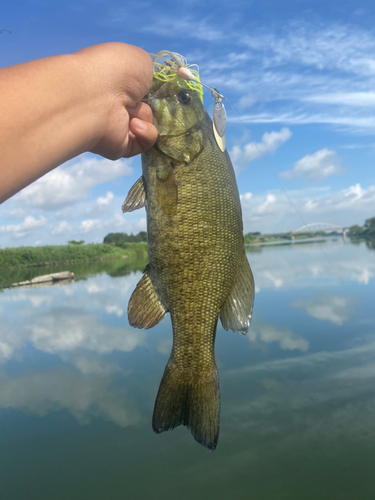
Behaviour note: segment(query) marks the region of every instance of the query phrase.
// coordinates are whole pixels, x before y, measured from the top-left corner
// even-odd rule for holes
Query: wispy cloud
[[[47,220],[44,216],[39,216],[39,220],[34,218],[33,216],[27,216],[22,223],[16,224],[4,225],[0,226],[0,233],[11,233],[15,238],[20,238],[31,232],[37,228],[45,225]]]
[[[156,35],[168,37],[179,37],[183,36],[211,42],[219,40],[222,41],[225,35],[221,30],[212,26],[207,19],[198,19],[191,16],[186,16],[182,17],[163,15],[157,14],[153,20],[153,22],[143,27],[144,32],[152,33]]]
[[[347,73],[354,73],[362,76],[375,75],[375,38],[371,32],[353,25],[344,25],[316,26],[305,22],[297,21],[290,23],[283,28],[279,34],[266,32],[261,28],[248,35],[241,38],[240,42],[252,50],[263,54],[264,66],[272,67],[287,64],[301,65],[307,67],[313,67],[317,70],[330,70],[339,69]]]
[[[363,132],[367,133],[375,131],[375,118],[372,116],[362,116],[354,114],[345,115],[341,114],[315,113],[310,114],[305,111],[302,112],[298,110],[294,111],[282,113],[277,112],[273,113],[269,112],[249,115],[240,115],[240,119],[242,123],[254,124],[269,123],[276,123],[292,125],[321,124],[331,125]],[[239,119],[233,117],[229,117],[228,122],[234,122]]]
[[[350,319],[354,312],[354,303],[355,299],[352,297],[348,297],[338,296],[327,293],[322,293],[312,299],[298,299],[291,304],[292,307],[305,309],[305,310],[308,315],[320,320],[325,320],[330,322],[339,326]]]
[[[56,235],[70,233],[72,230],[72,228],[70,224],[65,220],[59,222],[59,224],[52,229],[51,232],[52,235]]]
[[[261,142],[253,142],[245,144],[243,147],[235,145],[230,152],[230,155],[233,163],[236,170],[239,171],[248,163],[265,154],[272,154],[285,142],[291,138],[292,134],[288,128],[283,128],[278,132],[268,132],[263,134]]]
[[[41,208],[44,210],[55,210],[59,208],[70,206],[87,197],[89,190],[96,186],[105,182],[113,180],[121,176],[131,175],[133,171],[130,166],[131,160],[122,160],[113,161],[91,157],[83,156],[60,167],[54,170],[27,187],[14,197],[14,201],[24,206],[29,206]]]
[[[279,344],[280,348],[284,350],[298,350],[304,352],[308,351],[310,345],[308,341],[292,331],[288,328],[284,329],[277,328],[271,325],[259,324],[253,324],[248,334],[248,338],[251,343],[263,342],[267,344],[275,342]]]
[[[40,317],[30,327],[32,333],[30,339],[35,348],[48,353],[59,353],[65,351],[72,351],[76,349],[81,348],[100,353],[107,353],[116,350],[128,352],[133,350],[136,346],[144,344],[145,338],[145,334],[141,332],[126,331],[124,328],[115,327],[111,327],[109,336],[109,327],[100,323],[94,316],[72,310],[68,311],[55,311]]]
[[[331,93],[321,94],[310,96],[305,98],[306,101],[317,103],[325,104],[344,105],[364,107],[375,107],[375,92],[351,92],[343,93],[337,92],[339,93]]]
[[[344,189],[335,191],[331,190],[315,191],[310,191],[303,189],[288,192],[289,199],[283,191],[277,191],[261,193],[244,193],[240,196],[243,212],[245,231],[254,231],[254,228],[262,228],[263,232],[285,231],[294,229],[301,225],[300,213],[306,222],[316,222],[316,216],[324,222],[333,222],[339,217],[343,225],[362,223],[364,219],[372,214],[375,203],[375,185],[363,188],[359,183]]]
[[[338,159],[335,152],[327,149],[323,149],[304,157],[296,162],[293,169],[279,173],[280,178],[291,179],[297,177],[302,177],[310,182],[319,181],[331,175],[343,174],[344,170],[338,166]]]

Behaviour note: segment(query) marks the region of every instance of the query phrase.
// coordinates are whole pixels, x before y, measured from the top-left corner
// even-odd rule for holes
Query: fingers
[[[132,107],[127,106],[129,107],[126,108],[128,112],[129,116],[130,119],[134,118],[138,118],[143,121],[148,121],[146,122],[152,123],[152,117],[153,119],[152,111],[149,105],[146,104],[142,102],[139,102],[138,104]]]
[[[156,141],[157,137],[157,131],[155,127],[152,123],[152,110],[146,103],[139,103],[135,106],[126,108],[129,114],[129,141],[127,149],[127,156],[134,156],[150,149]]]
[[[148,150],[155,144],[158,135],[156,127],[151,123],[147,121],[144,121],[138,118],[131,118],[129,125],[129,144],[128,153],[126,156],[130,157],[144,152]]]

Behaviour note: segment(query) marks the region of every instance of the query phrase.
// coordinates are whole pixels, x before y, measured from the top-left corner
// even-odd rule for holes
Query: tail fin
[[[182,424],[189,428],[195,440],[212,451],[216,448],[219,432],[219,415],[220,411],[219,400],[219,382],[215,364],[211,372],[202,374],[200,378],[192,377],[177,369],[170,359],[167,365],[161,382],[156,400],[153,417],[153,430],[157,433],[173,429]]]

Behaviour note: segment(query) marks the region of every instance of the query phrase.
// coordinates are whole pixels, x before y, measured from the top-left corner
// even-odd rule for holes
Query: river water
[[[140,278],[144,262],[137,262],[134,269],[124,261],[68,266],[76,274],[77,280],[70,285],[36,289],[5,289],[0,295],[0,498],[6,500],[160,499],[187,500],[260,500],[373,499],[375,495],[374,463],[375,458],[375,252],[364,244],[354,245],[339,238],[323,242],[250,248],[248,257],[254,273],[257,289],[252,327],[246,337],[217,328],[216,355],[221,387],[221,424],[219,444],[214,454],[197,444],[184,426],[156,436],[151,429],[153,405],[161,377],[170,352],[172,332],[168,315],[158,326],[148,331],[132,329],[127,322],[126,308],[131,293]],[[38,269],[33,274],[44,274],[50,270]],[[17,281],[28,278],[17,273]]]

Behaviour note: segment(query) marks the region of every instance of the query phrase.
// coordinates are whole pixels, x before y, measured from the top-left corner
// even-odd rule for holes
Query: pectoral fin
[[[141,279],[138,283],[133,293],[130,298],[128,306],[128,319],[130,325],[136,328],[142,328],[149,329],[156,325],[163,319],[167,312],[160,300],[155,289],[150,277],[150,268],[148,264]]]
[[[255,291],[254,278],[245,253],[244,252],[237,274],[237,278],[231,291],[221,308],[220,313],[220,318],[224,329],[246,334],[250,325]]]
[[[146,196],[144,180],[142,175],[131,188],[124,202],[123,201],[122,209],[123,213],[127,212],[131,212],[138,209],[143,208],[146,204]]]
[[[172,215],[177,211],[178,193],[178,185],[172,166],[164,163],[164,164],[157,165],[157,186],[156,184],[158,205],[161,210],[168,215]]]

